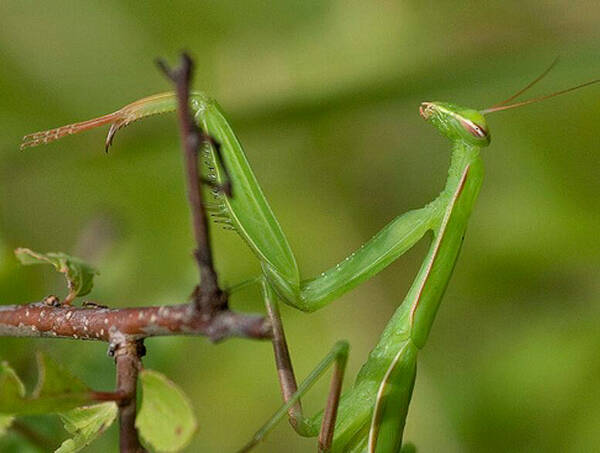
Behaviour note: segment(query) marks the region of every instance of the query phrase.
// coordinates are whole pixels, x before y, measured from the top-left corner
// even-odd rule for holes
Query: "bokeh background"
[[[446,100],[481,109],[509,96],[541,72],[558,55],[562,61],[530,95],[546,93],[600,77],[600,5],[590,0],[386,1],[116,1],[90,2],[1,0],[0,13],[0,304],[39,300],[48,293],[64,294],[61,277],[42,267],[18,268],[11,252],[17,246],[82,255],[102,270],[90,299],[115,307],[184,302],[195,284],[190,224],[174,115],[150,119],[120,132],[110,155],[103,154],[104,131],[94,131],[22,153],[17,150],[22,134],[104,114],[136,99],[170,88],[152,62],[161,55],[174,63],[180,49],[188,49],[197,61],[195,87],[211,93],[225,108],[297,256],[304,277],[309,277],[340,261],[396,215],[432,200],[443,186],[449,159],[449,143],[418,117],[417,106],[422,100]],[[419,372],[405,435],[423,452],[596,451],[600,442],[600,241],[598,233],[600,222],[600,86],[536,105],[491,116],[492,143],[483,153],[487,174],[466,238],[464,248],[428,344],[420,356]],[[270,344],[235,339],[215,346],[201,338],[148,339],[145,366],[164,372],[185,389],[198,413],[199,432],[187,452],[229,452],[243,444],[280,403]],[[303,377],[339,338],[352,343],[347,387],[415,275],[427,245],[422,243],[378,276],[318,313],[308,315],[282,308],[297,373]],[[35,380],[34,352],[42,349],[98,389],[112,389],[115,370],[102,343],[0,338],[0,358],[9,360],[30,386]],[[257,263],[234,233],[213,229],[220,279],[228,286],[257,274]],[[315,442],[297,437],[285,422],[256,451],[314,452]],[[47,417],[24,420],[57,445],[66,435],[57,420]],[[263,308],[255,289],[234,296],[233,305],[239,310],[261,312]],[[37,451],[15,434],[0,441],[0,452]],[[322,407],[328,385],[322,382],[304,403],[309,412]],[[114,426],[89,452],[116,451],[117,433]]]

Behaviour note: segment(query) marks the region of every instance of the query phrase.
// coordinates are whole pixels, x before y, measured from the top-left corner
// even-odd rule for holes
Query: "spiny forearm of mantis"
[[[440,221],[446,199],[445,192],[436,200],[423,208],[409,212],[394,219],[369,241],[337,265],[315,277],[307,280],[301,280],[295,258],[287,240],[269,205],[247,160],[241,145],[216,102],[204,94],[196,92],[192,94],[190,101],[198,122],[213,140],[221,144],[223,164],[222,166],[209,145],[204,148],[204,160],[206,176],[215,184],[222,184],[230,180],[232,186],[239,189],[233,198],[215,194],[210,207],[214,219],[228,229],[233,229],[242,237],[262,263],[264,274],[279,295],[287,303],[305,311],[313,311],[322,307],[380,271],[409,249]],[[77,123],[25,136],[21,147],[25,148],[47,143],[69,135],[104,125],[110,125],[105,144],[108,149],[118,129],[144,117],[174,110],[177,105],[174,93],[163,93],[134,102],[117,111],[92,120]],[[224,167],[230,174],[225,176]]]

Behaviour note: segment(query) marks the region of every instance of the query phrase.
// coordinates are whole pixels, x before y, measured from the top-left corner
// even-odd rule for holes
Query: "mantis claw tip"
[[[120,127],[118,123],[114,122],[115,123],[112,123],[108,132],[105,142],[105,152],[108,153],[109,149],[112,144],[114,137],[116,133]]]

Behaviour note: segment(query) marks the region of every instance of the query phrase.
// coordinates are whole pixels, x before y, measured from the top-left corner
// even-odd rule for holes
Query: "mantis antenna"
[[[481,114],[485,114],[511,109],[538,102],[557,96],[571,92],[600,82],[600,79],[596,79],[567,89],[566,89],[555,92],[550,94],[509,105],[504,105],[503,106],[504,102],[499,105],[488,108],[480,111]],[[530,84],[531,87],[537,80]],[[509,99],[514,99],[516,95]],[[524,88],[521,92],[525,91]]]
[[[545,77],[554,67],[560,58],[557,56],[553,61],[548,68],[543,71],[540,75],[526,86],[508,98],[503,101],[496,104],[489,108],[493,108],[504,105],[510,102],[515,99],[528,90]]]

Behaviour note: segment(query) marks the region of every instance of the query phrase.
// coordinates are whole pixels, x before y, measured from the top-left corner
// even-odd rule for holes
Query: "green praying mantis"
[[[201,92],[192,92],[189,102],[197,124],[213,139],[204,143],[201,151],[208,180],[216,185],[231,183],[234,197],[213,191],[212,215],[228,228],[236,231],[261,263],[261,274],[249,282],[260,285],[273,330],[273,345],[284,404],[240,451],[249,451],[287,414],[293,427],[301,436],[318,437],[319,451],[384,453],[401,451],[405,421],[415,380],[418,351],[425,345],[441,300],[458,258],[467,225],[483,179],[482,149],[490,144],[490,135],[485,114],[517,107],[569,92],[600,81],[596,80],[545,96],[513,104],[509,103],[538,81],[550,70],[552,66],[530,84],[500,104],[482,111],[442,102],[425,102],[420,105],[420,115],[451,141],[451,161],[445,186],[437,198],[423,207],[398,216],[361,247],[338,264],[314,278],[302,279],[291,248],[258,183],[240,143],[217,102]],[[350,389],[342,395],[341,388],[349,347],[346,341],[337,342],[330,352],[298,387],[296,382],[278,309],[279,300],[307,313],[318,310],[382,270],[423,238],[429,232],[433,233],[428,252],[405,298],[393,315]],[[104,125],[111,125],[106,142],[107,149],[118,130],[139,119],[177,109],[174,93],[163,93],[136,101],[115,112],[91,120],[25,136],[21,148],[44,144],[68,135]],[[333,371],[329,396],[325,409],[311,418],[303,415],[300,399],[332,365]]]

